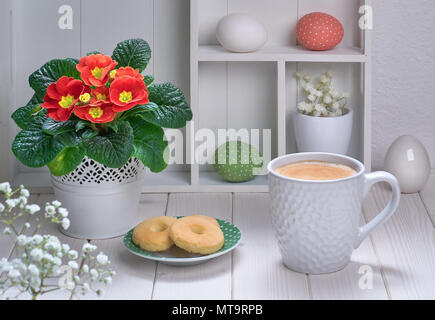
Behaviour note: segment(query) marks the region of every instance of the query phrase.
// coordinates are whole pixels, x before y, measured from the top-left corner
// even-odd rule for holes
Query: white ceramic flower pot
[[[138,159],[130,159],[128,163],[119,169],[108,168],[92,160],[85,158],[81,165],[73,173],[60,177],[51,176],[51,178],[56,197],[69,212],[70,226],[66,231],[61,228],[62,232],[71,237],[83,239],[105,239],[120,236],[126,233],[139,222],[140,218],[138,208],[144,174],[144,167]]]
[[[348,150],[351,138],[353,126],[353,112],[349,109],[344,109],[344,115],[337,117],[317,117],[304,115],[298,111],[294,112],[293,117],[293,121],[298,152],[323,152],[341,154],[346,154]]]

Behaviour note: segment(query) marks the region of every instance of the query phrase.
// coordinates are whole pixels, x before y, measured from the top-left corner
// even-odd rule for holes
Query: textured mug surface
[[[298,272],[313,274],[319,274],[337,271],[345,267],[350,260],[352,253],[376,226],[386,221],[394,212],[399,204],[400,194],[399,184],[394,176],[385,172],[377,172],[366,174],[364,165],[358,161],[349,157],[336,154],[320,153],[299,153],[280,157],[270,162],[268,166],[269,174],[269,188],[271,203],[271,212],[272,222],[284,264],[289,268]],[[357,174],[353,176],[337,180],[321,181],[300,180],[282,176],[274,171],[278,168],[298,161],[324,161],[346,165],[356,170]],[[362,204],[363,199],[372,185],[383,180],[392,186],[393,194],[392,200],[380,214],[365,226],[360,227]]]

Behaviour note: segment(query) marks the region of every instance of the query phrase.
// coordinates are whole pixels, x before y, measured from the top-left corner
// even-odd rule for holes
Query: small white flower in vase
[[[349,93],[341,93],[333,87],[333,76],[332,72],[326,72],[313,82],[311,76],[298,73],[296,75],[297,81],[301,90],[306,97],[304,101],[298,102],[297,109],[293,117],[296,141],[299,152],[326,152],[331,153],[346,154],[349,148],[353,126],[353,113],[351,109],[347,107],[349,97]]]

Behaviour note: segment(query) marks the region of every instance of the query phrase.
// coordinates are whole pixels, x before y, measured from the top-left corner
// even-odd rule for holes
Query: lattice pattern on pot
[[[81,164],[72,172],[66,175],[59,177],[52,177],[62,183],[81,185],[95,185],[110,184],[125,183],[135,181],[139,173],[145,169],[141,161],[135,158],[131,158],[122,168],[109,168],[91,159],[85,157]]]

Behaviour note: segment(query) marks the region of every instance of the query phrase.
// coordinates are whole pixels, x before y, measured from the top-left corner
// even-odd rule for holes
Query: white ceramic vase
[[[69,174],[59,177],[51,176],[52,183],[55,193],[56,199],[62,202],[62,207],[68,208],[71,225],[66,231],[61,228],[62,232],[71,237],[83,239],[105,239],[120,236],[126,233],[140,221],[138,207],[144,175],[144,166],[139,160],[131,158],[122,168],[112,169],[100,164],[93,160],[85,158],[79,167]]]
[[[341,154],[346,154],[348,151],[351,139],[353,124],[353,111],[349,109],[344,109],[344,115],[337,117],[318,117],[305,115],[296,110],[293,115],[293,121],[298,152],[321,152]]]

